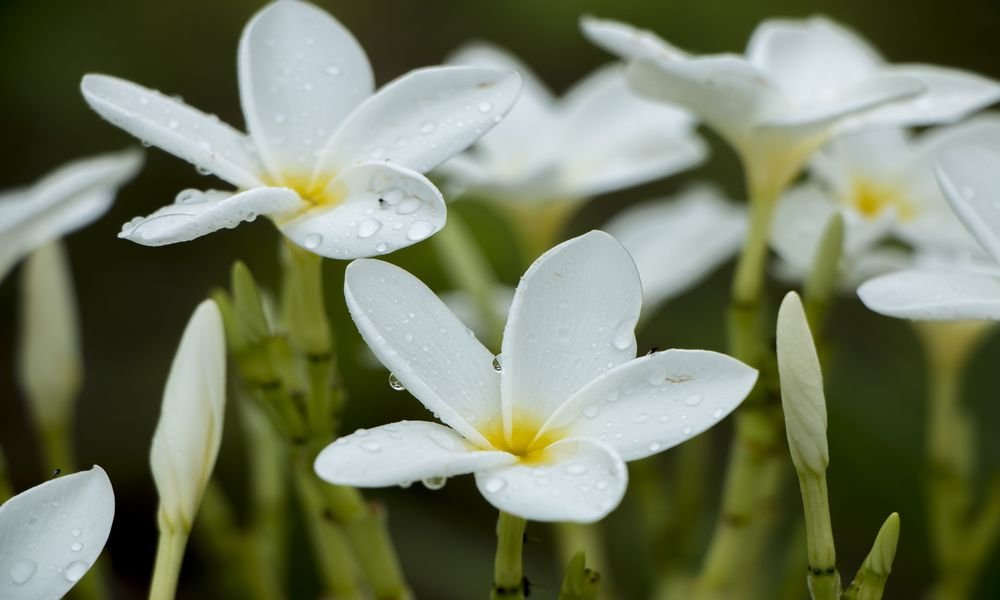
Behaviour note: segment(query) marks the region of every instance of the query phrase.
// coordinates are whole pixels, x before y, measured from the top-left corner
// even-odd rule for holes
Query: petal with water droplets
[[[59,598],[68,592],[98,558],[108,538],[115,510],[114,492],[106,473],[97,465],[90,470],[56,478],[29,489],[0,505],[0,597],[11,600],[36,600],[40,598]]]
[[[516,457],[505,452],[480,450],[452,429],[435,423],[415,421],[405,421],[356,432],[340,438],[325,448],[317,457],[314,465],[316,473],[323,479],[334,484],[362,487],[376,487],[402,484],[424,479],[460,475],[516,462]]]
[[[283,0],[266,5],[245,27],[239,46],[239,78],[241,99],[249,130],[274,181],[288,184],[287,177],[310,177],[316,162],[319,151],[352,110],[372,93],[373,76],[365,53],[350,32],[332,16],[314,5],[296,0]]]
[[[910,269],[878,277],[864,283],[858,290],[858,296],[869,309],[888,316],[918,320],[956,320],[967,319],[1000,320],[1000,271],[984,272],[969,272],[950,269]]]
[[[706,430],[735,409],[749,393],[757,380],[757,371],[735,359],[715,352],[696,350],[668,350],[633,360],[606,373],[579,391],[550,418],[539,435],[544,436],[546,432],[557,431],[569,436],[597,439],[611,447],[627,461],[640,459],[675,446]]]
[[[1000,263],[1000,179],[996,176],[1000,168],[1000,138],[991,141],[991,146],[957,146],[948,148],[939,154],[936,172],[941,188],[958,216],[980,244]]]
[[[439,190],[424,176],[404,167],[381,162],[367,162],[348,169],[328,185],[327,194],[334,200],[329,204],[319,204],[287,220],[279,220],[279,227],[292,241],[313,252],[330,258],[349,259],[380,255],[409,246],[430,237],[444,226],[448,211]]]
[[[191,240],[223,228],[232,228],[244,221],[252,220],[258,215],[282,215],[301,208],[305,205],[295,191],[285,188],[261,187],[238,193],[213,190],[205,192],[197,190],[185,190],[180,193],[176,202],[160,209],[145,217],[138,217],[123,226],[119,237],[147,246],[158,246]]]
[[[477,471],[476,480],[478,488],[487,501],[498,509],[523,518],[536,521],[579,522],[597,522],[617,507],[625,493],[628,477],[627,468],[619,455],[610,447],[591,439],[568,438],[547,446],[539,460]]]

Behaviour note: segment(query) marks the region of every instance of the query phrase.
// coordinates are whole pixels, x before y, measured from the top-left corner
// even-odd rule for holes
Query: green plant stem
[[[526,520],[500,511],[497,527],[497,546],[494,564],[494,575],[491,600],[523,600],[525,596],[522,556]]]
[[[173,600],[176,596],[178,582],[189,532],[173,528],[161,515],[159,521],[159,539],[152,581],[149,596],[149,600]]]
[[[585,552],[578,552],[572,556],[568,564],[562,585],[559,592],[558,600],[597,600],[600,594],[600,587],[601,578],[599,573],[586,567]]]
[[[467,293],[473,302],[481,319],[487,339],[481,340],[490,348],[498,348],[501,340],[506,316],[498,313],[495,300],[496,283],[492,268],[482,250],[475,241],[471,231],[456,210],[449,214],[448,225],[431,238],[439,259],[443,263],[446,272],[452,283]]]
[[[826,478],[824,473],[799,473],[799,485],[804,508],[807,544],[807,554],[809,562],[808,585],[813,600],[836,600],[840,597],[841,589],[840,577],[836,567],[836,558],[830,514]]]
[[[605,598],[614,597],[609,581],[609,569],[602,535],[599,523],[587,524],[562,522],[555,525],[560,564],[569,564],[580,551],[584,552],[588,563],[592,569],[602,574],[602,583],[600,597]]]
[[[877,535],[871,550],[858,571],[854,579],[842,596],[842,600],[881,600],[894,560],[900,532],[900,521],[898,513],[893,513],[885,521]]]

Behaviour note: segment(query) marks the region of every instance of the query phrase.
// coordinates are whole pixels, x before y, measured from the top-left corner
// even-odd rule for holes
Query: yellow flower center
[[[548,430],[542,436],[537,435],[545,421],[536,415],[522,410],[515,409],[510,439],[505,434],[501,419],[494,419],[485,427],[480,429],[480,433],[487,439],[493,449],[503,451],[520,457],[522,463],[535,464],[547,462],[546,449],[553,443],[565,437],[565,432],[558,430]]]
[[[898,219],[904,221],[913,218],[916,213],[916,209],[906,198],[899,188],[891,185],[882,185],[862,179],[857,179],[854,183],[852,193],[848,201],[861,215],[870,220],[878,219],[887,210],[894,210]]]
[[[323,175],[315,177],[297,173],[286,173],[279,177],[266,177],[263,181],[267,186],[284,187],[294,190],[307,205],[304,209],[287,216],[284,220],[296,217],[304,213],[317,208],[330,208],[342,202],[348,194],[347,186],[341,181],[331,186],[336,174]]]

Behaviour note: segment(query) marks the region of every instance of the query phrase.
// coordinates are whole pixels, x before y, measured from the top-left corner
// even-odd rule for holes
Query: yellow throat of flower
[[[879,184],[863,179],[856,179],[847,202],[867,219],[874,220],[880,217],[888,210],[894,210],[896,215],[899,220],[905,221],[913,218],[917,212],[915,208],[906,198],[902,190],[896,186]]]
[[[346,197],[348,192],[347,187],[342,181],[331,185],[335,178],[335,174],[326,174],[317,176],[295,173],[290,173],[277,177],[265,179],[264,183],[269,186],[284,187],[294,190],[308,206],[305,210],[322,207],[329,208],[341,203]]]
[[[558,430],[549,430],[539,437],[538,433],[545,421],[532,413],[515,409],[510,439],[505,434],[503,424],[500,419],[494,419],[484,428],[479,431],[487,440],[494,449],[510,453],[521,458],[521,463],[541,463],[546,462],[546,449],[553,443],[565,437],[565,432]]]

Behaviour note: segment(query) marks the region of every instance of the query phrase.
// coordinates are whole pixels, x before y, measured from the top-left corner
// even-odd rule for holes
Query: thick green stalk
[[[161,511],[159,521],[159,539],[152,581],[149,594],[149,600],[173,600],[176,596],[177,586],[189,532],[176,528],[164,519]]]
[[[561,564],[569,564],[580,551],[584,552],[592,569],[603,574],[604,579],[600,594],[601,598],[611,598],[615,596],[609,584],[607,575],[610,571],[604,546],[604,542],[599,523],[587,524],[562,522],[555,524],[559,559]]]
[[[809,566],[807,582],[813,600],[838,600],[841,592],[841,580],[836,568],[836,559],[830,515],[825,473],[799,472],[799,482],[804,508]]]
[[[569,562],[563,582],[558,595],[558,600],[595,600],[599,597],[601,578],[599,572],[586,567],[585,552],[579,552],[573,555]]]
[[[525,590],[522,561],[522,555],[526,520],[501,511],[499,517],[497,527],[497,546],[494,564],[494,575],[491,600],[525,600]]]

